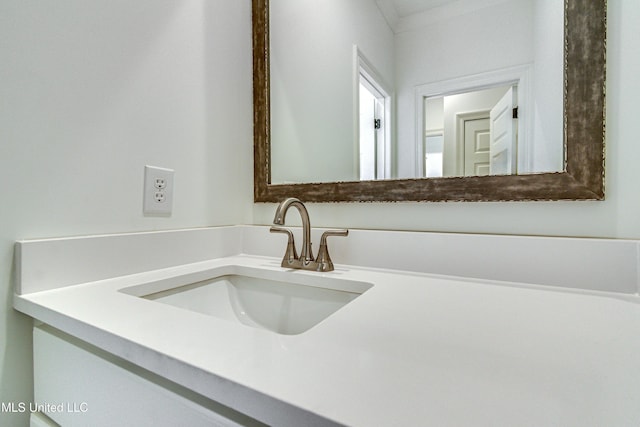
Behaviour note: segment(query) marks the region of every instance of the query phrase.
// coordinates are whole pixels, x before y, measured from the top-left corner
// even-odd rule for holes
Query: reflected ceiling
[[[432,22],[445,18],[466,13],[504,2],[507,0],[375,0],[379,8],[382,12],[387,22],[395,33],[407,31],[425,26]]]
[[[394,8],[397,14],[400,18],[417,13],[422,12],[426,10],[446,4],[449,0],[381,0],[384,2],[390,3]]]

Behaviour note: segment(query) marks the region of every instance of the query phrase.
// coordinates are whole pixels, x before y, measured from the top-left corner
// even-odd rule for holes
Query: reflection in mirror
[[[341,0],[323,0],[312,4],[303,0],[272,0],[270,4],[271,164],[271,182],[275,184],[437,177],[516,174],[563,171],[563,53],[564,7],[563,0]],[[451,102],[465,92],[480,94],[499,85],[514,86],[512,108],[518,108],[518,117],[494,123],[504,129],[512,129],[513,140],[490,160],[481,160],[491,154],[473,154],[471,148],[463,149],[464,121],[478,120],[494,106],[469,104],[444,121],[452,130],[443,133],[442,173],[426,169],[426,162],[435,163],[434,154],[426,158],[426,142],[433,144],[437,135],[428,124],[425,99],[439,98]],[[483,135],[477,143],[489,145],[490,132],[476,131]]]
[[[358,49],[354,46],[354,57],[357,62],[358,79],[356,92],[354,97],[357,101],[358,110],[356,118],[358,126],[358,134],[357,139],[359,154],[359,161],[355,166],[359,173],[359,179],[364,181],[391,178],[392,168],[391,134],[392,124],[392,90],[370,64]]]
[[[517,156],[518,142],[518,126],[517,85],[510,85],[459,94],[424,98],[425,123],[423,177],[477,176],[514,174],[518,172],[517,160],[524,161],[523,156]]]
[[[371,9],[371,0],[322,0],[309,7],[307,0],[272,0],[290,6],[271,10],[269,0],[252,0],[254,87],[254,201],[277,202],[292,196],[310,202],[374,201],[514,201],[543,200],[602,200],[604,196],[604,119],[606,63],[606,0],[564,0],[564,33],[560,37],[551,30],[536,36],[531,61],[531,40],[534,28],[555,28],[550,18],[538,19],[544,15],[535,13],[533,23],[522,23],[509,7],[520,2],[508,0],[458,0],[454,4],[472,6],[468,14],[452,13],[459,9],[431,9],[426,14],[433,23],[419,28],[430,32],[428,48],[414,50],[412,43],[390,42],[393,38],[415,34],[415,22],[423,22],[424,14],[405,20],[403,11],[394,16],[385,12],[371,39],[356,37],[373,11],[378,13],[395,0],[376,0],[376,9]],[[516,87],[518,103],[516,174],[422,178],[431,173],[424,152],[444,151],[444,137],[425,134],[425,99],[493,87],[499,83]],[[386,156],[381,168],[377,162],[366,176],[379,178],[380,170],[391,167],[390,178],[361,181],[359,139],[359,63],[368,63],[385,84],[391,108],[385,107],[385,150],[369,150],[369,157]],[[284,51],[271,52],[270,45],[289,38],[287,30],[303,26],[312,38],[294,43]],[[420,63],[418,70],[399,75],[404,68],[379,58],[386,54],[389,43],[395,46],[395,57]],[[351,48],[337,52],[322,43],[344,39],[345,35]],[[315,10],[317,16],[308,22],[296,20],[301,8]],[[556,62],[558,49],[563,50],[560,83],[556,67],[541,65]],[[432,90],[432,84],[453,81],[464,83],[453,88]],[[351,76],[346,78],[344,71],[334,75],[338,63],[350,62]],[[537,0],[528,7],[555,6],[559,1]],[[556,141],[558,129],[562,129],[563,150],[546,143]],[[501,31],[504,36],[487,45],[484,37]],[[452,26],[454,18],[481,16],[487,19],[463,20]],[[409,90],[397,86],[402,79],[412,80]],[[495,71],[514,75],[495,81]],[[482,14],[497,5],[505,5],[505,9]],[[556,170],[547,165],[557,164],[560,157],[562,166]],[[528,165],[519,160],[522,156],[532,159]],[[327,13],[324,3],[337,7]],[[553,40],[565,49],[550,46]],[[444,166],[445,160],[429,157]],[[322,96],[331,93],[328,104]],[[486,81],[466,82],[478,77]],[[346,19],[347,15],[356,16],[356,21]],[[523,136],[520,121],[526,122]],[[285,170],[285,177],[275,176]],[[414,122],[406,127],[402,121]]]

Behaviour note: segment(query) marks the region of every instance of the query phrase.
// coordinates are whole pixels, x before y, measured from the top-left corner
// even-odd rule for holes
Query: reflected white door
[[[360,84],[360,131],[359,135],[360,157],[359,169],[360,180],[369,180],[382,179],[386,178],[385,172],[387,163],[385,134],[386,130],[387,122],[385,115],[385,100],[384,96],[376,91],[369,85]]]
[[[464,176],[481,176],[489,174],[490,144],[490,122],[489,118],[479,118],[464,121]]]
[[[490,112],[490,174],[495,175],[516,174],[516,169],[517,120],[513,116],[513,111],[517,104],[517,95],[515,87],[511,87],[503,97]]]
[[[388,161],[387,156],[385,135],[386,131],[385,127],[388,126],[388,121],[385,115],[385,106],[383,97],[376,98],[374,109],[375,113],[374,127],[375,129],[375,141],[376,163],[376,179],[384,179],[389,177],[385,173],[387,169],[386,166]]]
[[[359,129],[359,180],[372,180],[376,179],[376,131],[374,126],[376,97],[364,86],[360,84]]]

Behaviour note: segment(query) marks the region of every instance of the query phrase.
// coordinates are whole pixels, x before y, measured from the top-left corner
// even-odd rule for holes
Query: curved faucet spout
[[[285,225],[285,217],[289,207],[293,206],[297,209],[302,219],[303,233],[303,246],[300,254],[300,258],[306,265],[314,260],[311,245],[311,227],[308,212],[304,204],[298,198],[287,198],[278,205],[273,222],[276,225]]]

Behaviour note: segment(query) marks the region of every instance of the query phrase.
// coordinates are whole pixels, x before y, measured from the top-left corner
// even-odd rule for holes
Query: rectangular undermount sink
[[[171,280],[163,286],[139,286],[120,290],[126,293],[157,302],[220,318],[256,328],[269,330],[280,334],[293,335],[302,333],[310,329],[358,297],[373,285],[367,283],[330,277],[313,273],[265,270],[236,266],[230,266],[209,271],[205,280],[190,281],[187,276],[180,280]]]

